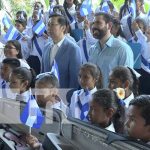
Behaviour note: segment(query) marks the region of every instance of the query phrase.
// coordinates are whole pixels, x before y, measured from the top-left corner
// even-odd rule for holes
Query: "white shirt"
[[[62,44],[65,39],[65,35],[63,38],[63,39],[56,44],[54,44],[51,50],[50,55],[50,64],[52,64],[55,57],[58,51]]]
[[[147,37],[143,34],[141,30],[139,30],[135,32],[136,35],[138,39],[137,43],[140,43],[142,47],[141,48],[141,54],[149,64],[150,62],[150,42],[147,42]],[[147,67],[141,62],[141,66],[143,70],[144,69],[146,72],[150,73],[150,69]]]
[[[0,89],[1,87],[0,93],[0,97],[3,98],[15,99],[16,97],[16,93],[13,93],[10,88],[10,86],[9,88],[10,83],[5,81],[5,83],[4,81],[5,87],[4,92],[6,93],[6,97],[3,97],[2,88],[2,84],[4,80],[2,79],[1,78]]]
[[[67,8],[68,11],[70,15],[74,18],[76,13],[75,7],[74,3],[70,8]]]
[[[27,67],[25,68],[30,69],[30,67],[26,61],[26,60],[23,59],[19,59],[20,63],[21,68],[22,67]]]
[[[74,92],[71,98],[71,101],[69,109],[68,116],[69,116],[80,119],[81,110],[80,109],[78,105],[78,95],[80,99],[82,104],[86,103],[91,101],[91,99],[87,99],[85,96],[85,94],[84,89],[80,89],[82,90],[78,90]],[[90,91],[88,92],[90,92],[90,96],[97,91],[97,88],[96,87]]]
[[[112,122],[108,127],[104,128],[107,130],[112,131],[110,132],[115,132],[114,126]]]
[[[17,94],[16,96],[16,100],[22,101],[27,103],[29,101],[30,97],[32,94],[31,95],[31,90],[29,90],[25,91],[25,92],[21,94]]]
[[[84,27],[84,22],[79,22],[81,23],[77,22],[74,22],[70,24],[71,30],[78,29],[83,29]],[[79,28],[76,28],[75,24],[77,23],[77,27]]]
[[[125,99],[124,100],[125,103],[127,108],[129,107],[129,105],[130,101],[134,99],[134,94],[132,92],[131,95]]]

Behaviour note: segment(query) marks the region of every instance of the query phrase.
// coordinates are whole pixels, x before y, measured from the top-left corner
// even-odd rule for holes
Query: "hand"
[[[90,28],[90,22],[86,19],[84,22],[84,29],[87,30]]]
[[[38,140],[37,138],[30,134],[26,136],[26,141],[29,146],[33,149],[35,150],[39,150],[41,146],[41,144]]]

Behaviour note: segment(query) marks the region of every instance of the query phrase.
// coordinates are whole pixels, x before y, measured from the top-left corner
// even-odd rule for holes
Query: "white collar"
[[[25,91],[24,93],[16,95],[21,97],[19,98],[25,102],[28,102],[29,99],[31,94],[31,90],[27,90],[29,91]]]
[[[114,126],[112,122],[108,127],[104,128],[107,130],[112,131],[110,132],[115,132]]]
[[[70,8],[66,8],[70,11],[74,10],[75,12],[75,4],[73,4]]]
[[[124,100],[125,103],[127,108],[129,107],[129,104],[132,99],[134,99],[134,94],[132,92],[131,95],[125,99]]]
[[[54,45],[58,45],[56,46],[60,47],[65,39],[65,36],[64,36],[61,41],[60,41],[56,44]]]
[[[97,91],[97,88],[95,86],[93,89],[89,91],[90,95],[91,95]],[[79,95],[83,94],[85,92],[84,89],[81,89]]]

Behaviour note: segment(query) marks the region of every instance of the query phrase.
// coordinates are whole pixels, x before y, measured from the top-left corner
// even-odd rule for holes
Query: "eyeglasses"
[[[5,46],[4,49],[17,49],[15,47],[9,46]]]

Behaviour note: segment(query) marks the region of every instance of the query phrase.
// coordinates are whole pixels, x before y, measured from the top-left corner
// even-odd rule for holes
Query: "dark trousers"
[[[27,60],[28,63],[31,68],[33,68],[37,75],[40,73],[41,69],[41,64],[39,58],[37,56],[33,56],[31,54]]]
[[[139,85],[139,94],[146,94],[150,95],[150,74],[145,71],[146,70],[140,69],[139,74],[140,72],[141,76],[139,79],[140,84]]]

